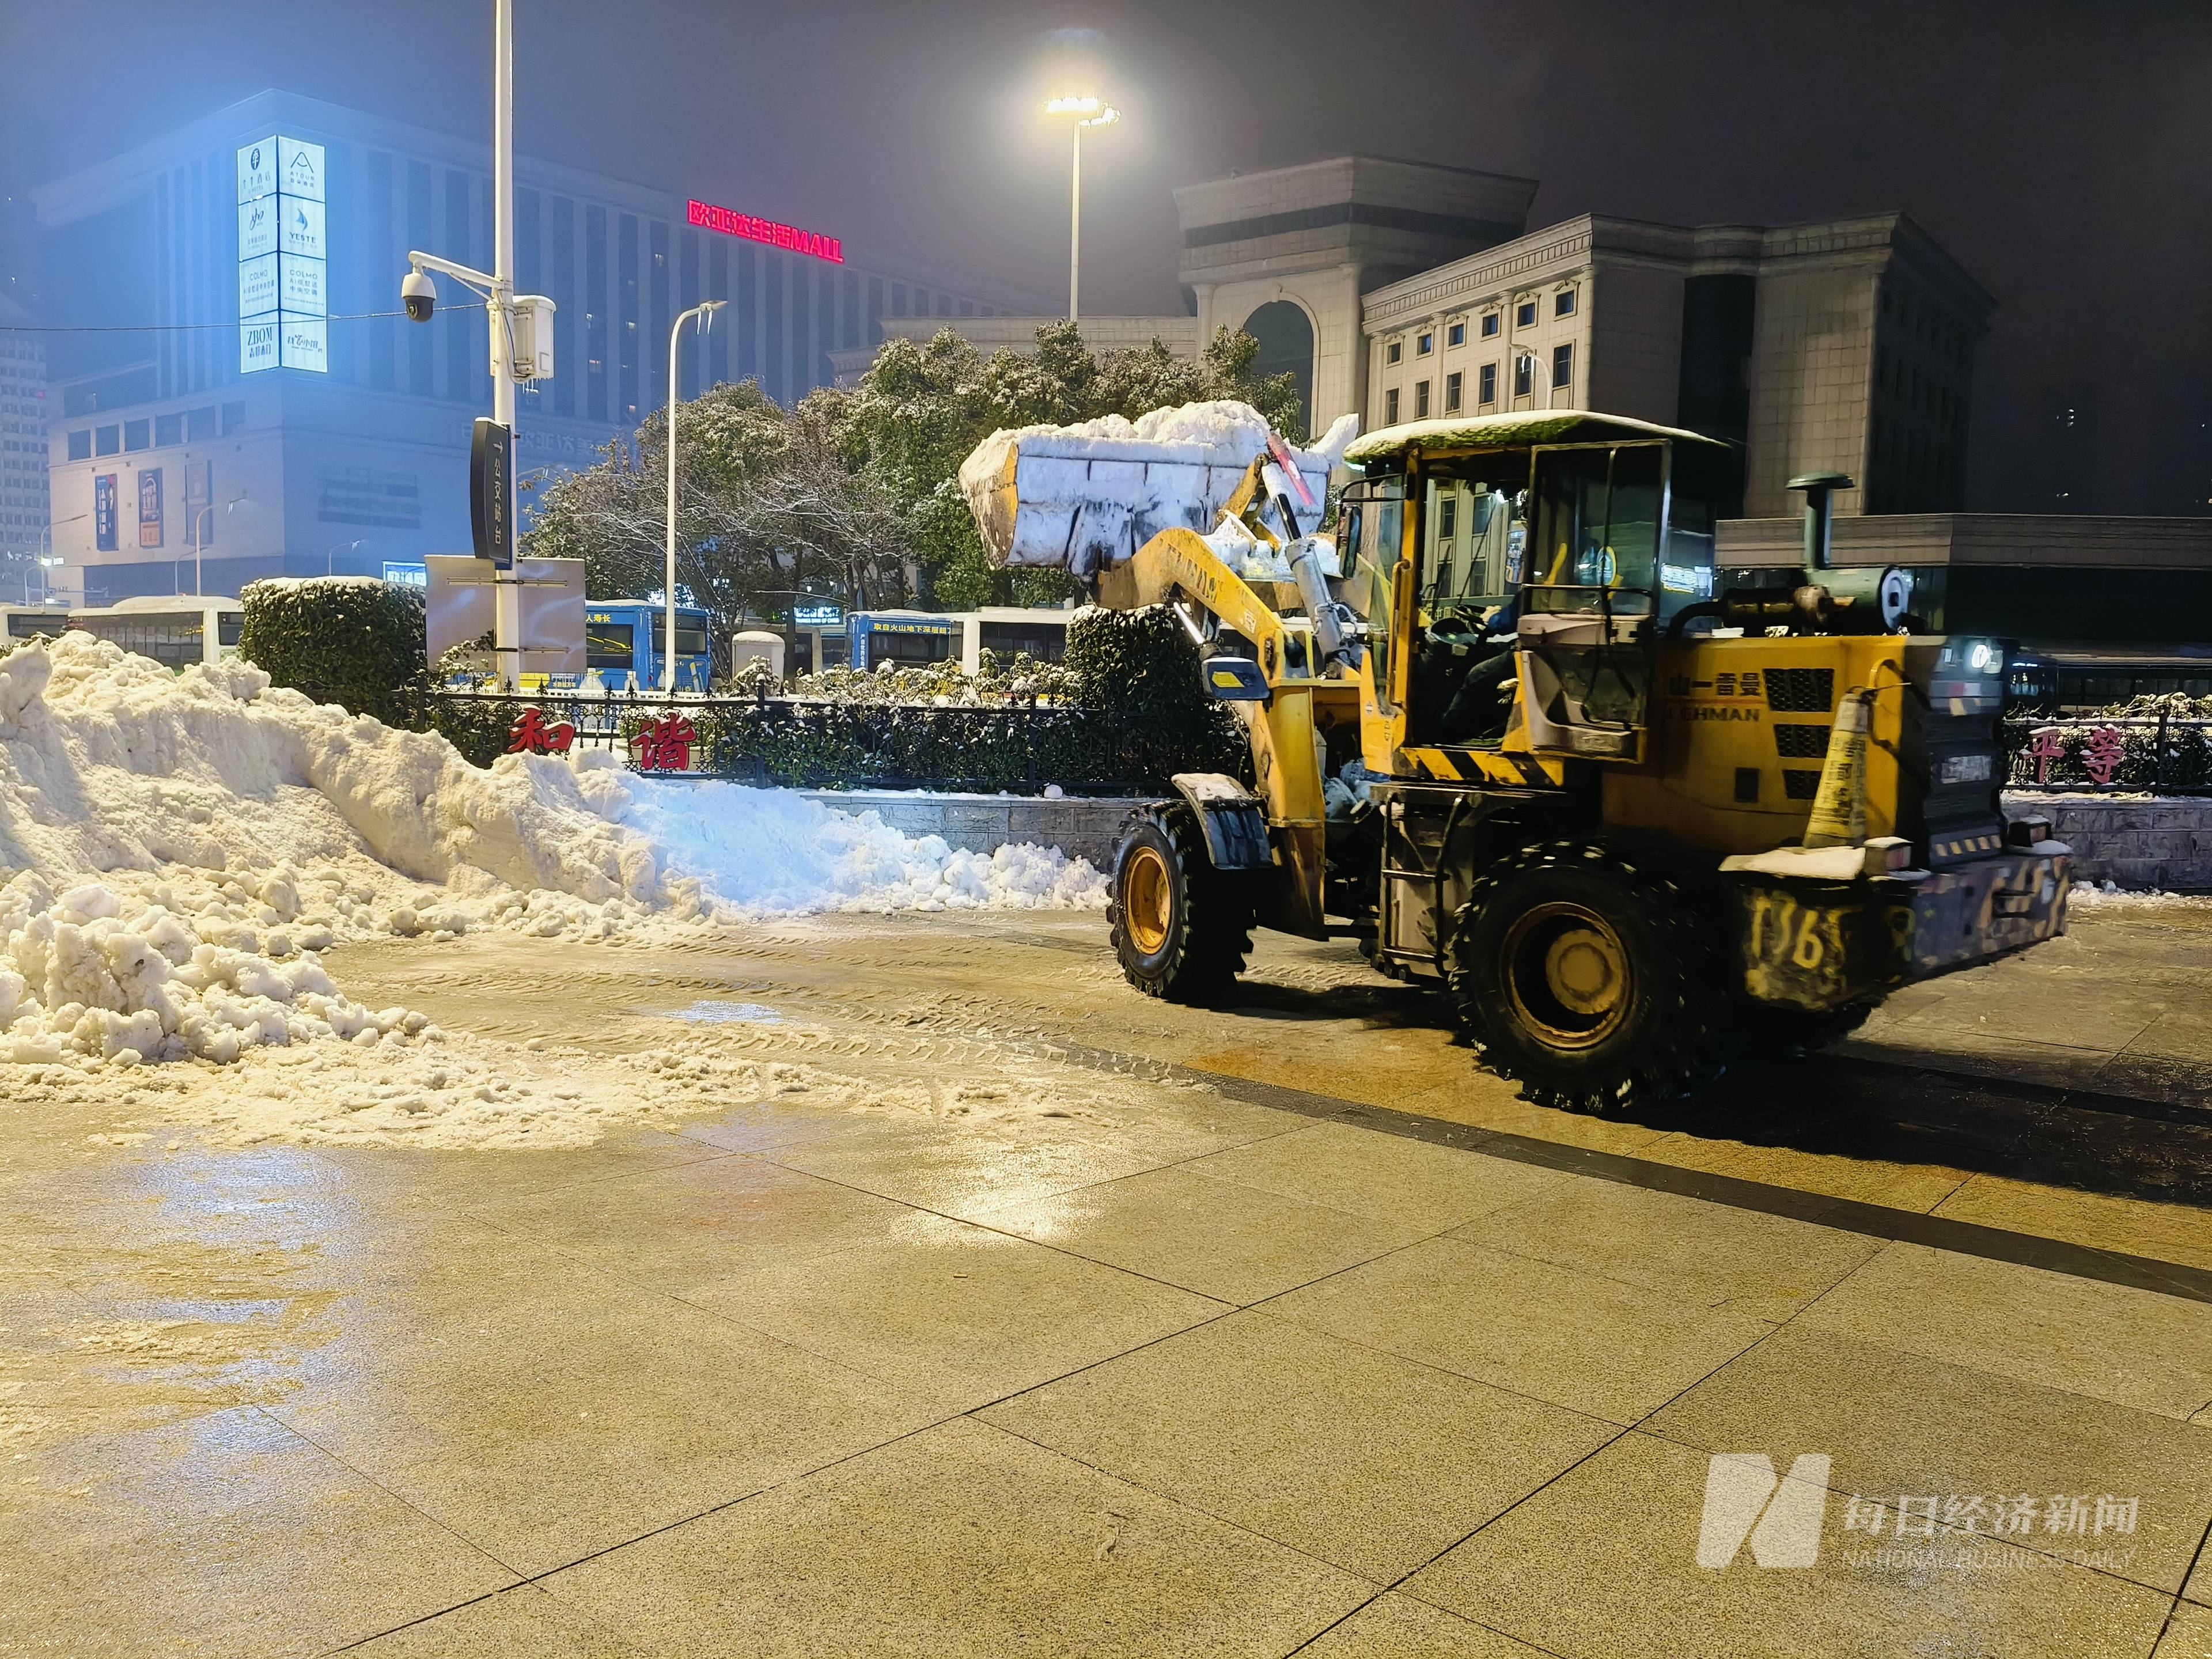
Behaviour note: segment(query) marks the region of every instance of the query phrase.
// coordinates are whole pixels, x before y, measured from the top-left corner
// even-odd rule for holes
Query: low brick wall
[[[836,809],[854,812],[874,811],[886,824],[910,836],[938,835],[955,848],[983,853],[1012,842],[1056,847],[1070,857],[1085,859],[1101,871],[1109,868],[1125,820],[1140,801],[1131,798],[1043,798],[859,790],[803,792],[808,798]]]
[[[2053,836],[2072,848],[2076,879],[2101,883],[2109,879],[2123,888],[2156,889],[2176,892],[2212,892],[2212,799],[2164,798],[2092,794],[2049,795],[2027,793],[2005,796],[2006,807],[2014,818],[2038,813],[2051,819]]]
[[[2212,892],[2212,799],[2016,794],[2004,798],[2011,817],[2039,813],[2051,818],[2054,837],[2071,846],[2077,879],[2177,892]],[[848,811],[875,811],[888,825],[910,836],[937,835],[955,847],[983,853],[1008,842],[1053,846],[1102,870],[1109,867],[1124,823],[1139,800],[1129,798],[1045,799],[1041,798],[868,791],[807,791],[809,799]]]

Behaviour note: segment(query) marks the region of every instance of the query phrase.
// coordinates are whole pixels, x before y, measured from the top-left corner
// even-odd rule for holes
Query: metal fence
[[[2008,719],[2003,728],[2008,766],[2007,787],[2023,792],[2139,792],[2172,795],[2212,795],[2212,720],[2160,716],[2088,716],[2044,719]]]
[[[915,705],[767,696],[665,697],[655,693],[545,691],[514,695],[477,690],[414,689],[377,711],[391,723],[441,732],[473,763],[487,766],[502,752],[607,750],[638,771],[784,787],[915,788],[1036,794],[1055,784],[1070,795],[1160,793],[1176,771],[1248,771],[1249,750],[1234,720],[1212,707],[1184,718],[1147,716],[1024,699],[984,705]]]

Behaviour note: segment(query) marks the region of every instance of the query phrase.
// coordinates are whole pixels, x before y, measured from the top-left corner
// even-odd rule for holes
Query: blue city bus
[[[961,617],[908,610],[851,613],[848,621],[850,665],[856,670],[872,671],[888,660],[907,666],[921,666],[948,659],[958,661],[962,655],[963,627]]]
[[[627,690],[634,672],[637,689],[648,691],[659,688],[666,616],[661,605],[644,600],[589,601],[586,610],[586,665],[611,690]],[[708,641],[708,613],[702,609],[678,605],[676,616],[676,690],[703,692],[709,689],[711,659]]]

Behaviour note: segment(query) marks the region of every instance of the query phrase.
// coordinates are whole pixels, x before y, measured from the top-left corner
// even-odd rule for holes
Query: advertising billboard
[[[241,262],[276,252],[277,246],[277,224],[278,198],[262,198],[239,206],[240,256]]]
[[[256,258],[241,260],[239,268],[238,303],[240,318],[250,318],[278,309],[278,258],[273,252]]]
[[[283,135],[273,135],[238,149],[240,373],[248,374],[281,368],[327,373],[326,158],[324,146]]]
[[[321,318],[299,318],[285,313],[280,319],[280,366],[320,373],[327,370],[326,342],[326,322]]]
[[[237,202],[241,204],[276,193],[277,141],[273,137],[240,148],[237,153]]]
[[[163,546],[163,504],[162,469],[154,468],[141,471],[137,475],[138,506],[138,546],[142,549],[158,549]]]
[[[118,474],[95,475],[94,515],[96,550],[112,552],[118,550]]]
[[[321,203],[325,200],[324,179],[325,147],[281,136],[274,141],[278,155],[280,172],[277,186],[281,194],[295,199]]]
[[[277,198],[282,209],[281,222],[278,227],[278,248],[288,259],[297,258],[321,260],[324,257],[325,213],[324,204],[281,196]]]
[[[320,318],[327,315],[325,261],[315,259],[285,258],[282,262],[281,309],[288,313]]]

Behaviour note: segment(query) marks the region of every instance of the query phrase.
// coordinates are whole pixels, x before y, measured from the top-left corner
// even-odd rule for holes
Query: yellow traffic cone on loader
[[[1870,688],[1848,691],[1842,701],[1831,731],[1816,795],[1802,844],[1808,848],[1862,844],[1866,836],[1866,757],[1875,693]]]

